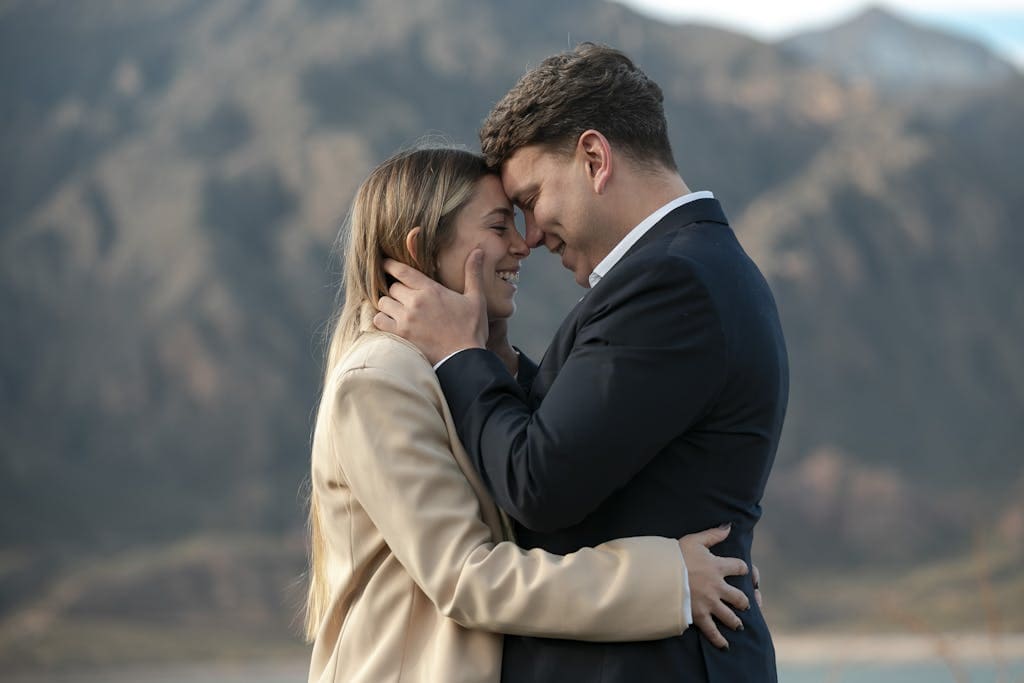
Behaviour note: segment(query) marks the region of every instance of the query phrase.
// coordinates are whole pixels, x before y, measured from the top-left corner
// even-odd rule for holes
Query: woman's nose
[[[511,232],[512,236],[509,246],[509,252],[516,257],[521,259],[527,257],[530,252],[530,248],[523,236],[519,234],[518,230],[512,228]]]

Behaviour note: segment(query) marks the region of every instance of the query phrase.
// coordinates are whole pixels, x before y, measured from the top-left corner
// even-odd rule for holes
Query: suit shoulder
[[[645,245],[634,253],[629,254],[613,267],[602,280],[602,286],[605,280],[616,283],[613,287],[617,289],[656,286],[660,284],[674,286],[699,276],[699,264],[688,250],[673,248],[673,241],[668,238],[661,238]],[[605,286],[606,290],[613,288]]]
[[[645,273],[649,277],[679,281],[696,278],[710,284],[723,274],[747,267],[749,260],[737,240],[734,232],[728,225],[712,222],[703,222],[667,233],[650,242],[624,260],[621,265],[630,264],[624,269],[632,278]]]

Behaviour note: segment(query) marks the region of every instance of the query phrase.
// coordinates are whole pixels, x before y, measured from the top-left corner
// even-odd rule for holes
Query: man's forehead
[[[516,195],[521,192],[524,184],[523,172],[517,167],[506,162],[501,165],[501,182],[504,190],[511,200],[516,201],[521,198]]]
[[[504,161],[501,166],[501,178],[503,186],[506,192],[513,200],[520,199],[516,194],[523,192],[530,183],[535,181],[533,172],[535,163],[539,150],[529,147],[525,147],[517,150]]]

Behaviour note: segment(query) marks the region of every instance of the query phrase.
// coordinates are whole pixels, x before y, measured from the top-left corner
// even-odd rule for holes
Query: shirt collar
[[[590,286],[594,287],[641,237],[645,234],[670,212],[682,205],[701,199],[714,199],[714,194],[709,191],[697,191],[678,197],[659,208],[642,221],[628,233],[594,269],[588,278]]]

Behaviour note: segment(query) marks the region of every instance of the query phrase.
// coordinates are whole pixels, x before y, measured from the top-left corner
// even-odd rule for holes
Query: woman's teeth
[[[507,282],[514,284],[518,283],[519,279],[519,272],[515,271],[498,271],[497,273],[498,277]]]

